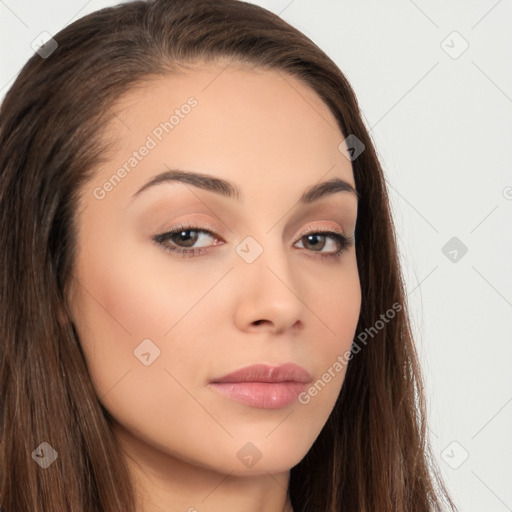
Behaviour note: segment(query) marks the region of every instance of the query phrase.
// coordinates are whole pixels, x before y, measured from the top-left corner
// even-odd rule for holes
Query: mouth
[[[286,407],[295,402],[299,394],[305,390],[307,384],[312,381],[312,377],[304,368],[292,363],[273,367],[262,364],[252,365],[212,380],[207,387],[230,399],[252,407],[264,409],[277,409]]]

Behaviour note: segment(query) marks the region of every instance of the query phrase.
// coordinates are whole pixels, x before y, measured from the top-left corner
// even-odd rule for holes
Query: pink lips
[[[290,363],[275,367],[259,364],[246,367],[209,382],[208,387],[234,400],[256,408],[271,409],[283,408],[294,402],[305,387],[312,379],[311,375],[303,368],[293,363]]]

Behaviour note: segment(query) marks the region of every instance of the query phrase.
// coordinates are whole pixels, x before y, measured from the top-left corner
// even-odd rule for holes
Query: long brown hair
[[[108,153],[101,131],[114,116],[111,106],[120,95],[155,75],[171,75],[180,65],[226,58],[291,75],[313,88],[332,111],[344,136],[355,135],[366,148],[352,163],[356,187],[360,197],[356,230],[356,252],[362,292],[362,307],[356,333],[373,333],[350,361],[339,398],[323,430],[304,459],[291,469],[289,491],[295,512],[426,512],[456,509],[442,481],[426,435],[426,408],[421,374],[411,332],[408,309],[385,182],[375,149],[362,121],[357,101],[351,86],[334,62],[304,35],[271,12],[257,6],[237,0],[160,0],[134,1],[106,8],[81,18],[53,36],[59,46],[46,56],[35,54],[27,61],[0,108],[0,387],[1,391],[0,458],[0,504],[4,512],[82,511],[135,512],[133,484],[111,428],[111,418],[96,397],[66,300],[76,249],[75,228],[79,191]],[[58,459],[45,470],[33,461],[32,453],[44,441],[58,451]],[[393,319],[384,322],[381,316],[393,307]]]

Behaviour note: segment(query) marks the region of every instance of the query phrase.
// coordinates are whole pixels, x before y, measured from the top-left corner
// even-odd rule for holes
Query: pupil
[[[190,238],[189,234],[193,231],[191,230],[187,230],[179,233],[176,235],[179,237],[179,241],[187,243],[187,246],[191,246],[195,243],[197,236],[195,237]],[[186,239],[189,238],[188,240]]]
[[[312,244],[313,248],[320,245],[320,246],[322,245],[319,241],[318,243],[318,238],[324,236],[322,235],[317,235],[313,234],[311,235],[307,235],[308,243],[310,243],[310,240],[315,238],[317,239],[317,243],[314,243]]]

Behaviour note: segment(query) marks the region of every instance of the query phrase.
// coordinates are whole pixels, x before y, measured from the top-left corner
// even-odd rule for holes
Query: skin
[[[115,420],[114,429],[136,483],[140,511],[290,511],[287,489],[290,469],[303,459],[325,424],[339,394],[345,374],[344,368],[307,404],[294,403],[281,409],[257,409],[220,395],[206,386],[211,380],[253,363],[277,364],[293,362],[305,368],[316,381],[352,344],[361,305],[361,293],[354,245],[347,247],[338,258],[320,259],[320,254],[334,253],[338,246],[329,236],[309,246],[304,232],[312,230],[338,230],[348,236],[354,235],[357,213],[357,196],[341,191],[304,207],[296,205],[301,194],[312,185],[338,176],[355,187],[351,163],[337,148],[344,138],[331,112],[314,91],[291,76],[233,64],[222,71],[226,62],[192,66],[181,73],[155,78],[125,95],[112,108],[116,115],[103,136],[116,144],[109,161],[102,165],[84,189],[77,215],[78,249],[70,300],[74,320],[98,397]],[[97,199],[93,194],[144,143],[149,135],[192,95],[199,103],[103,199]],[[133,194],[167,166],[213,175],[236,183],[244,197],[242,203],[187,184],[170,182],[150,187],[132,199]],[[193,248],[209,247],[205,254],[187,258],[164,250],[151,237],[170,230],[185,220],[221,236],[193,233],[198,238]],[[150,339],[160,350],[160,356],[146,367],[133,353],[144,339]],[[264,251],[250,264],[235,249],[248,235],[254,238]],[[241,462],[236,453],[250,441],[262,456],[251,468]],[[175,237],[167,245],[189,249]]]

